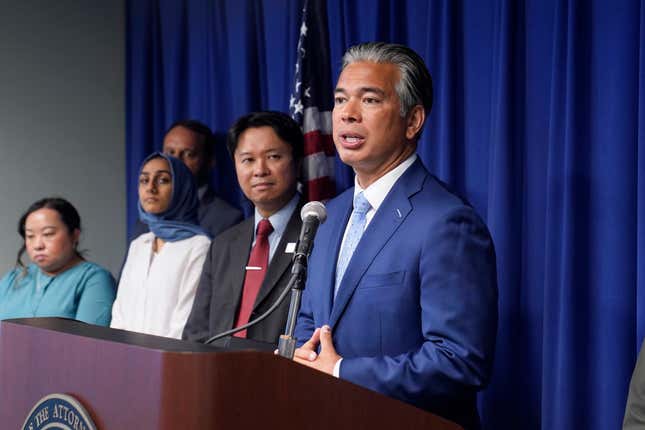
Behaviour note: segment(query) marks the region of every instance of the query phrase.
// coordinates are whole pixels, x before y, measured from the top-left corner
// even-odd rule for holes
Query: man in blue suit
[[[469,429],[480,428],[475,394],[488,384],[492,367],[497,324],[497,285],[494,247],[486,226],[468,203],[448,190],[447,186],[429,173],[415,153],[418,139],[432,104],[432,81],[423,60],[413,51],[401,45],[369,43],[350,47],[343,59],[343,68],[336,87],[333,115],[333,139],[340,158],[355,170],[355,185],[328,203],[328,220],[320,227],[309,263],[309,274],[296,329],[300,345],[295,354],[296,361],[443,416]]]

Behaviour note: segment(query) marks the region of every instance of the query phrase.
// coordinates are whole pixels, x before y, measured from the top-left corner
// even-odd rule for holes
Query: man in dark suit
[[[298,362],[412,404],[450,419],[469,429],[479,428],[479,420],[476,408],[476,393],[488,383],[493,360],[497,320],[497,293],[495,256],[492,240],[486,227],[469,204],[448,190],[447,186],[429,173],[415,153],[418,139],[432,103],[432,81],[423,61],[415,52],[404,46],[380,43],[369,43],[350,48],[343,58],[343,68],[335,90],[335,104],[332,116],[334,143],[341,159],[355,170],[355,186],[329,202],[327,222],[320,227],[309,263],[308,279],[297,323],[296,336],[300,344],[295,357]]]
[[[289,281],[292,256],[301,228],[300,209],[302,202],[297,189],[297,180],[303,153],[303,135],[298,125],[287,115],[277,112],[257,112],[245,116],[235,121],[228,134],[228,147],[234,161],[238,181],[244,194],[255,206],[254,216],[227,230],[213,240],[204,267],[192,309],[183,333],[183,339],[203,341],[216,334],[241,325],[260,315],[274,303]],[[281,306],[262,322],[241,333],[242,337],[276,344],[286,324],[289,301],[285,300]],[[263,242],[264,255],[258,257]],[[268,230],[264,234],[264,225]]]
[[[215,166],[214,150],[215,139],[210,129],[204,124],[195,120],[182,120],[172,124],[165,135],[163,143],[163,152],[182,160],[191,171],[197,182],[199,199],[198,218],[200,225],[213,237],[229,227],[243,220],[242,212],[217,196],[209,183],[210,172]],[[132,236],[133,239],[148,231],[148,226],[137,220]]]

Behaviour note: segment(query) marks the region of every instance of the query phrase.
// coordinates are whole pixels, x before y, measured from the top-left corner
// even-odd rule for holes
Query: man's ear
[[[407,118],[406,137],[409,141],[415,138],[421,130],[425,121],[425,112],[424,108],[420,105],[415,105],[408,114]]]

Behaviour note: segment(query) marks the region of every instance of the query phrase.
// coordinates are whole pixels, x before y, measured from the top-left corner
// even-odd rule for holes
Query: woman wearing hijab
[[[117,296],[113,306],[111,327],[144,333],[175,338],[179,339],[191,309],[202,268],[210,243],[207,233],[198,225],[198,200],[195,182],[190,170],[179,159],[160,153],[153,153],[143,161],[139,176],[139,219],[148,225],[150,232],[143,234],[131,243],[119,284]]]

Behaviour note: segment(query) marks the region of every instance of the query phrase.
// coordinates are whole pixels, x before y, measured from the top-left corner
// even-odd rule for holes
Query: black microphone
[[[292,273],[296,274],[306,268],[306,261],[312,250],[315,235],[320,224],[324,223],[327,217],[326,208],[321,202],[316,201],[312,201],[302,206],[301,213],[302,225],[300,234],[293,259]]]
[[[324,223],[327,217],[326,208],[321,202],[315,201],[311,201],[303,206],[301,210],[301,218],[303,222],[296,250],[296,254],[302,254],[306,256],[310,255],[315,235],[320,224]]]

